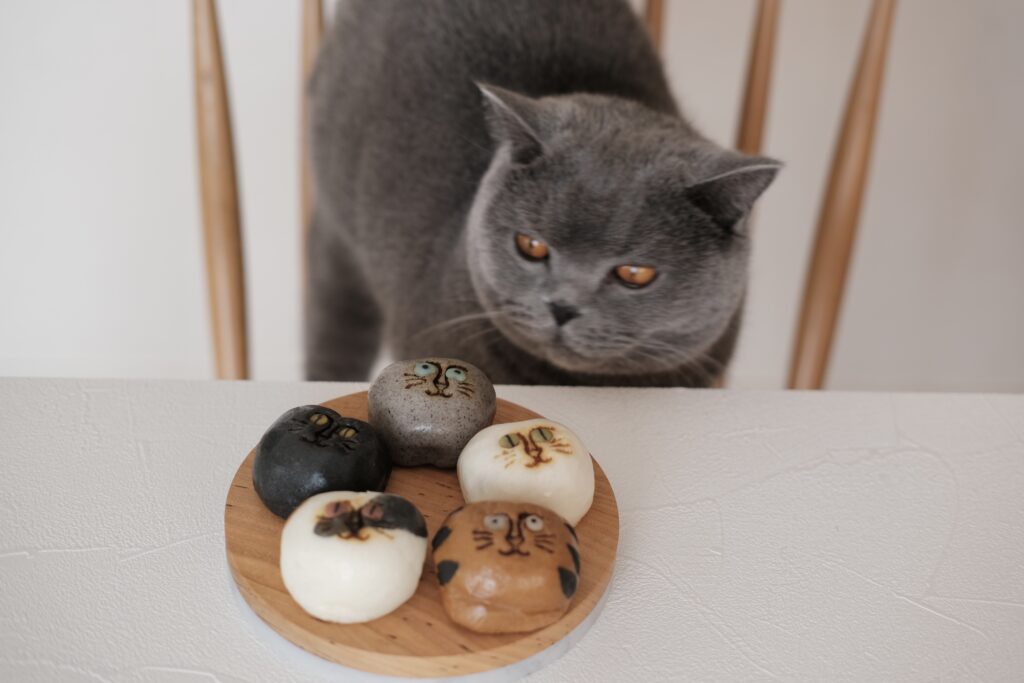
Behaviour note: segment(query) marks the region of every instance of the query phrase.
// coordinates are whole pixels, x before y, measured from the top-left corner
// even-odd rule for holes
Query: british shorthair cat
[[[310,379],[364,380],[382,347],[398,358],[442,356],[461,358],[483,369],[495,383],[619,385],[710,385],[731,357],[741,317],[750,248],[745,222],[752,206],[778,173],[779,163],[726,150],[703,137],[680,115],[646,31],[625,0],[347,0],[341,2],[312,79],[312,151],[317,199],[310,233],[307,323],[307,373]]]

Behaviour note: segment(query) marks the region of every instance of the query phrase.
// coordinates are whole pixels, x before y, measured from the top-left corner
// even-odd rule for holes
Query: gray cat
[[[363,380],[383,342],[395,358],[453,356],[474,363],[499,383],[670,386],[711,384],[730,359],[738,329],[746,284],[749,241],[744,225],[752,205],[777,174],[778,162],[727,151],[704,138],[680,116],[645,30],[624,0],[343,0],[312,77],[312,142],[317,198],[310,238],[307,325],[307,375],[312,379]]]

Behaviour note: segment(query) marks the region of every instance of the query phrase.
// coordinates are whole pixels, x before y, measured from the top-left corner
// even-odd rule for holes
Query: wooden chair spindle
[[[248,379],[248,356],[241,227],[229,106],[216,10],[214,0],[192,0],[194,77],[200,184],[209,301],[217,377],[221,379]]]
[[[849,93],[841,132],[834,155],[807,277],[790,370],[789,387],[795,389],[820,389],[823,385],[863,199],[880,99],[888,45],[897,0],[874,0],[856,73]]]

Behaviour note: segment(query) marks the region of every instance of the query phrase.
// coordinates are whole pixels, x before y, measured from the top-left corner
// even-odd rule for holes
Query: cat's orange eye
[[[517,247],[522,255],[529,259],[538,261],[546,259],[549,253],[549,246],[543,241],[522,233],[517,233],[515,238]]]
[[[657,270],[653,267],[641,266],[618,266],[614,271],[617,278],[624,284],[635,288],[643,287],[650,284],[655,278],[657,274]]]

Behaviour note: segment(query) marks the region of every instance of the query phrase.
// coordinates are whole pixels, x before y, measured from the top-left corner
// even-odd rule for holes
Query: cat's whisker
[[[494,352],[495,348],[501,343],[506,341],[505,335],[495,328],[496,334],[482,337],[479,341],[483,343],[484,350],[488,352]]]
[[[468,335],[459,340],[462,344],[467,344],[479,338],[487,335],[493,333],[501,335],[501,331],[497,328],[493,326],[490,326]]]
[[[724,369],[724,364],[710,355],[706,351],[701,351],[690,356],[687,360],[688,363],[697,362],[702,364],[707,363],[711,364],[716,370],[720,370]]]
[[[423,336],[446,328],[479,321],[490,321],[496,316],[502,315],[506,312],[506,308],[498,308],[492,311],[485,311],[467,314],[448,319],[423,328],[412,334],[409,338],[410,341],[415,340]]]
[[[407,342],[415,343],[431,335],[447,331],[452,332],[463,326],[470,325],[485,320],[485,316],[481,315],[472,318],[456,319],[440,323],[421,329],[407,337]]]
[[[705,351],[691,353],[684,361],[681,370],[684,374],[690,377],[696,376],[698,381],[697,385],[710,386],[721,375],[725,368],[724,364],[711,356]]]

